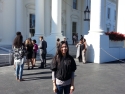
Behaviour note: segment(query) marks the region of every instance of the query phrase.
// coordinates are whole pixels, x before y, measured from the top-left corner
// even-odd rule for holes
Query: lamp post
[[[90,11],[88,5],[88,0],[87,0],[87,4],[86,8],[84,12],[84,21],[90,21]]]

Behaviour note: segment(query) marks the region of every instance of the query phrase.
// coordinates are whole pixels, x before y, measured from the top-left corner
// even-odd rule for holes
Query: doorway
[[[72,36],[75,35],[76,35],[76,34],[77,30],[76,32],[77,28],[77,22],[72,22]]]

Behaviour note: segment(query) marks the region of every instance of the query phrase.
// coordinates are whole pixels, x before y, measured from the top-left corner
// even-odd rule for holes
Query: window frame
[[[111,8],[108,7],[107,10],[107,19],[110,19],[111,13]]]
[[[35,34],[35,14],[31,14],[33,13],[29,14],[29,31],[31,35],[32,38]],[[34,22],[32,22],[33,20],[32,21],[32,16],[34,16]],[[32,23],[32,24],[31,25],[31,23]]]
[[[76,9],[77,11],[78,0],[73,0],[73,9]]]
[[[74,22],[73,20],[72,25],[72,33],[77,33],[77,22]],[[75,27],[74,28],[74,26],[75,26]],[[74,31],[74,29],[75,29],[75,30]]]

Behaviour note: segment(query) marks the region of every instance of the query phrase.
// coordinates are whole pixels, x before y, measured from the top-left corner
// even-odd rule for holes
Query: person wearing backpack
[[[35,67],[36,62],[36,58],[37,54],[38,46],[36,43],[36,40],[32,40],[33,47],[33,51],[32,58],[33,66]]]
[[[17,36],[14,41],[13,46],[14,57],[14,61],[16,66],[16,80],[21,81],[23,81],[22,77],[24,64],[24,53],[25,55],[24,44],[21,42],[23,42],[23,38],[21,34],[20,36]]]

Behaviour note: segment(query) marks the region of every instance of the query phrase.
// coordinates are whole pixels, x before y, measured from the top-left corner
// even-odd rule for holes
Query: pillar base
[[[99,33],[94,33],[92,34],[92,33],[84,36],[85,40],[86,38],[87,46],[87,60],[88,62],[97,63],[102,63],[108,61],[106,60],[107,59],[103,60],[103,55],[105,58],[106,53],[105,55],[101,54],[103,53],[101,50],[101,48],[105,49],[109,49],[109,40],[108,36],[104,35],[100,35]]]
[[[56,53],[56,44],[57,38],[60,38],[60,41],[64,40],[64,36],[60,35],[60,36],[53,34],[51,35],[46,37],[45,39],[47,43],[47,54],[50,54],[55,55]]]
[[[40,41],[39,40],[40,35],[41,36],[45,37],[44,36],[43,34],[35,34],[35,36],[31,38],[34,39],[38,42],[37,43],[38,45]]]
[[[87,61],[89,62],[96,63],[100,63],[98,64],[108,62],[115,61],[119,59],[124,59],[125,57],[124,52],[125,54],[125,49],[120,47],[120,48],[113,46],[115,47],[110,48],[109,42],[110,44],[109,36],[105,35],[101,35],[97,33],[98,34],[93,33],[95,34],[89,34],[84,36],[85,40],[86,38],[87,46]]]

